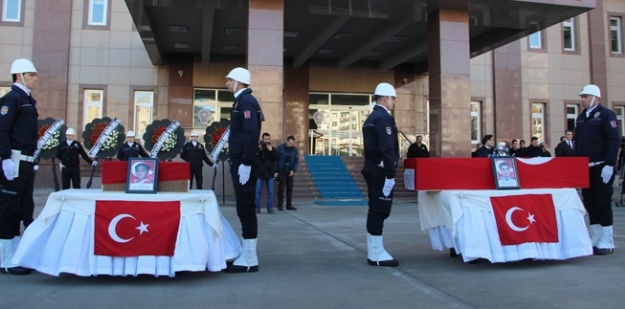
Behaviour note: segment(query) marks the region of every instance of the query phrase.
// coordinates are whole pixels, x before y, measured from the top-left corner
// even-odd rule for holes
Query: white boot
[[[613,253],[614,249],[613,234],[613,226],[607,226],[605,227],[601,227],[601,237],[597,245],[597,249],[594,251],[595,255],[605,255]]]
[[[31,270],[26,268],[21,267],[18,265],[10,263],[10,260],[15,252],[14,239],[0,239],[0,273],[22,275],[29,274]]]
[[[256,251],[257,245],[257,239],[242,239],[242,245],[241,254],[230,266],[229,264],[225,271],[230,273],[251,272],[257,272],[259,268],[258,265],[258,260]]]
[[[592,244],[592,247],[596,248],[601,238],[602,233],[602,229],[600,224],[592,224],[594,225],[590,225],[590,236]]]
[[[398,261],[393,258],[384,248],[383,243],[383,235],[375,236],[367,233],[367,246],[368,264],[374,266],[387,266],[391,267],[398,266]]]

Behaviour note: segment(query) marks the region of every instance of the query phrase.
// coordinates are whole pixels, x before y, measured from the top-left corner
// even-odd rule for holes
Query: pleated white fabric
[[[142,274],[174,277],[177,271],[220,271],[226,268],[226,260],[235,259],[240,253],[240,244],[232,227],[220,213],[214,193],[209,190],[194,190],[188,193],[160,193],[152,195],[140,194],[125,194],[121,192],[103,192],[99,190],[66,190],[51,194],[43,211],[24,233],[12,260],[19,265],[35,269],[40,272],[56,276],[63,272],[83,276],[103,275],[124,276],[134,276]],[[94,255],[95,200],[181,201],[181,218],[175,247],[174,256],[153,256],[121,257],[99,256]]]
[[[427,232],[430,238],[432,246],[436,251],[454,247],[458,254],[462,254],[463,260],[466,262],[480,258],[486,259],[493,263],[515,261],[526,259],[539,259],[560,260],[593,254],[592,245],[584,219],[585,211],[576,189],[534,189],[530,190],[499,191],[493,190],[459,190],[419,192],[419,211],[422,230]],[[552,194],[556,212],[556,219],[558,226],[558,243],[544,243],[532,242],[515,245],[502,246],[500,241],[495,218],[489,198],[493,196],[519,195],[526,194],[546,194]]]

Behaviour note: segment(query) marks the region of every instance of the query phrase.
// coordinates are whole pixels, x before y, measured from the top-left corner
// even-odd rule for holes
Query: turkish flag
[[[496,197],[490,197],[490,199],[495,217],[500,240],[502,245],[516,245],[529,242],[544,242],[551,243],[558,242],[558,230],[554,202],[551,194],[527,194],[525,195],[515,195]]]
[[[94,255],[121,256],[125,257],[146,255],[161,256],[173,256],[180,222],[180,201],[145,202],[141,201],[96,201],[95,222],[95,242]]]

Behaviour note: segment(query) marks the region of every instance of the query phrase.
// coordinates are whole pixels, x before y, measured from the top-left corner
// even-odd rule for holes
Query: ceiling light
[[[333,53],[336,51],[333,49],[320,49],[318,52],[319,55],[328,55]]]
[[[226,28],[225,33],[227,35],[245,35],[245,29],[243,28]]]
[[[239,49],[239,45],[223,45],[222,48],[223,50],[228,51],[235,51]]]
[[[177,42],[179,43],[173,43],[173,47],[177,49],[187,49],[191,46],[190,45],[189,43]]]
[[[339,32],[334,35],[334,39],[340,40],[343,39],[350,39],[354,37],[354,34],[352,33],[343,33]]]
[[[184,25],[169,25],[168,28],[170,32],[175,33],[184,33],[188,32],[188,27]]]
[[[406,39],[406,37],[404,36],[393,36],[387,40],[388,42],[397,43],[403,43]]]
[[[297,38],[299,36],[299,32],[297,31],[284,31],[283,37],[284,36],[286,38]]]

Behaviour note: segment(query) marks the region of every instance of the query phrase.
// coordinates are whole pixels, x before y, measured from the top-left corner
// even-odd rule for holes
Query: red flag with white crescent
[[[523,195],[515,195],[494,197],[490,197],[500,239],[502,245],[516,245],[531,242],[542,242],[553,243],[558,242],[558,229],[555,209],[552,194],[527,194]]]
[[[96,201],[95,222],[95,238],[94,254],[97,255],[126,257],[146,255],[161,256],[173,256],[180,222],[180,201],[139,202],[135,201]]]

